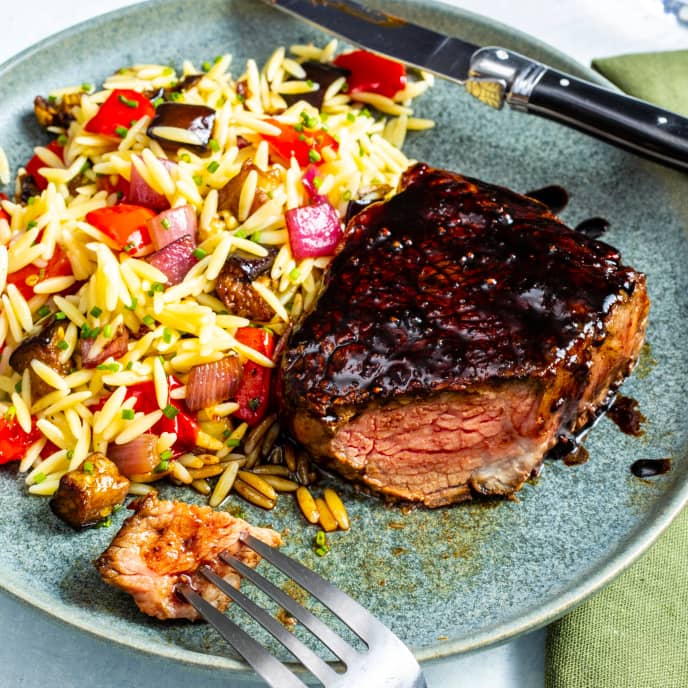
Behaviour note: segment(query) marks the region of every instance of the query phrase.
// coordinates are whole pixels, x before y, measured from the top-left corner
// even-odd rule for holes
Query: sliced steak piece
[[[178,583],[188,583],[196,592],[222,611],[228,606],[230,599],[196,571],[204,563],[238,589],[240,581],[239,575],[219,558],[220,552],[227,552],[248,566],[255,567],[260,559],[259,555],[239,541],[240,535],[249,534],[272,546],[279,546],[282,538],[271,529],[254,527],[224,511],[215,511],[209,507],[170,501],[159,501],[153,494],[133,501],[130,506],[136,513],[127,519],[109,547],[94,563],[105,582],[129,592],[142,612],[160,619],[184,618],[197,621],[199,614],[174,591]]]
[[[280,394],[282,412],[294,437],[308,448],[317,461],[385,495],[434,507],[470,498],[471,494],[510,495],[521,487],[564,432],[578,430],[592,420],[609,395],[631,371],[643,341],[649,307],[644,275],[622,265],[617,250],[568,228],[541,203],[503,188],[420,164],[405,172],[399,193],[386,203],[375,203],[352,219],[316,307],[294,333],[282,361]]]

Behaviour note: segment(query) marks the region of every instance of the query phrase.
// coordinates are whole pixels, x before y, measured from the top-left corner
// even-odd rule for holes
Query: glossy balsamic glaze
[[[642,423],[646,420],[645,416],[639,411],[638,402],[634,399],[618,394],[611,406],[607,409],[606,414],[618,427],[623,433],[634,436],[640,436],[644,432],[641,427]]]
[[[285,393],[297,406],[305,403],[322,416],[332,412],[334,405],[362,405],[373,399],[388,399],[400,394],[464,389],[481,381],[554,374],[563,366],[582,367],[572,354],[577,344],[605,337],[605,315],[623,292],[632,293],[639,274],[622,265],[617,250],[570,229],[539,203],[501,187],[418,164],[404,174],[400,192],[385,203],[376,203],[359,213],[348,226],[346,241],[332,265],[327,285],[316,307],[292,338],[283,369]]]
[[[671,468],[672,464],[672,460],[668,458],[664,458],[660,459],[643,459],[635,461],[630,468],[631,472],[638,478],[648,478],[667,473]]]

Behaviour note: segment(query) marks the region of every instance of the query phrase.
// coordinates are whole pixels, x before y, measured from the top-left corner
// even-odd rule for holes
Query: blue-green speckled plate
[[[324,559],[313,555],[310,544],[314,529],[305,527],[292,500],[285,498],[273,513],[247,508],[247,517],[254,523],[289,529],[284,549],[352,594],[392,627],[424,661],[499,642],[554,619],[609,581],[651,544],[682,506],[688,497],[686,422],[688,403],[686,396],[688,321],[688,178],[660,168],[557,125],[521,114],[491,111],[453,85],[440,83],[417,104],[417,115],[437,119],[437,130],[410,138],[407,150],[412,157],[525,191],[557,182],[569,190],[572,200],[564,216],[573,223],[597,214],[612,222],[606,239],[620,249],[628,263],[647,273],[652,307],[647,347],[636,373],[624,384],[624,392],[638,400],[647,420],[643,437],[630,439],[604,418],[587,438],[590,462],[574,467],[548,460],[539,479],[526,485],[515,501],[460,505],[435,511],[414,511],[406,515],[338,484],[352,515],[352,530],[332,535],[332,552]],[[277,44],[327,40],[324,35],[254,0],[156,0],[90,21],[41,43],[0,67],[0,141],[15,167],[29,157],[32,146],[43,139],[31,112],[33,95],[67,84],[98,81],[121,66],[137,62],[181,63],[186,56],[198,63],[226,50],[234,54],[236,66],[252,55],[263,61]],[[186,662],[240,672],[245,669],[208,626],[158,622],[141,615],[127,596],[102,584],[91,562],[107,545],[115,531],[98,529],[77,535],[52,516],[46,500],[28,497],[12,466],[0,468],[0,585],[22,599],[84,630],[143,651]],[[597,78],[564,56],[527,37],[483,19],[432,2],[391,0],[375,3],[421,23],[484,44],[502,44],[572,72]],[[635,479],[628,468],[635,459],[673,457],[673,470],[651,482]]]

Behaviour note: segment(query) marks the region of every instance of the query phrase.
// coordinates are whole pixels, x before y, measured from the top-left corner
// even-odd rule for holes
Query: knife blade
[[[497,46],[480,47],[453,36],[448,36],[384,12],[366,7],[352,0],[262,0],[265,2],[341,37],[352,44],[462,84],[470,95],[498,110],[507,104],[514,110],[541,116],[571,127],[658,163],[688,172],[688,119],[641,100],[562,72],[516,52]]]

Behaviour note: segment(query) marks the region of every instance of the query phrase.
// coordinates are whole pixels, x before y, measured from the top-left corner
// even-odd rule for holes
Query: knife
[[[351,0],[262,0],[341,37],[353,44],[464,85],[468,93],[487,105],[501,110],[505,102],[514,110],[539,115],[585,132],[600,139],[664,165],[688,172],[688,119],[640,100],[561,72],[523,55],[501,47],[480,47],[455,37],[450,37],[378,10],[371,9]]]

